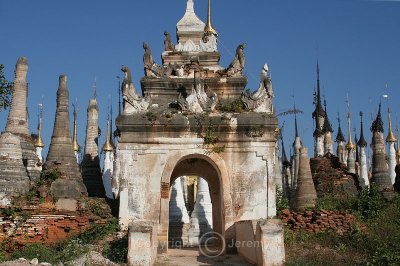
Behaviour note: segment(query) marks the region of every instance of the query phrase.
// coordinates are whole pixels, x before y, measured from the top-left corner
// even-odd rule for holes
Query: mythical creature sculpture
[[[240,44],[237,48],[235,57],[232,62],[226,70],[227,75],[231,77],[239,77],[243,76],[243,71],[245,64],[245,57],[244,52],[245,44]]]
[[[273,108],[272,99],[274,96],[272,85],[272,81],[270,76],[268,72],[269,70],[268,66],[269,65],[265,64],[261,71],[261,75],[260,84],[258,90],[252,94],[250,93],[243,93],[242,100],[246,106],[248,110],[252,110],[255,112],[260,112],[273,113]]]
[[[175,51],[175,47],[171,40],[171,37],[169,32],[167,31],[164,32],[165,37],[164,42],[165,51]]]
[[[145,51],[144,54],[143,58],[145,75],[147,77],[158,77],[162,76],[162,70],[155,62],[152,55],[151,50],[148,44],[147,43],[143,43],[143,47]]]
[[[201,78],[197,77],[195,80],[195,85],[192,89],[190,94],[186,98],[184,92],[180,92],[178,99],[178,104],[183,111],[188,111],[194,113],[201,113],[205,111],[217,112],[216,107],[218,103],[218,98],[217,94],[213,91],[206,85],[201,82]],[[200,73],[195,70],[195,77]]]
[[[140,96],[136,91],[133,84],[131,72],[129,68],[123,65],[122,65],[121,69],[125,76],[123,81],[122,84],[122,88],[121,88],[123,96],[123,105],[124,113],[127,114],[138,113],[136,112],[144,111],[148,109],[149,103],[148,99],[145,98]]]

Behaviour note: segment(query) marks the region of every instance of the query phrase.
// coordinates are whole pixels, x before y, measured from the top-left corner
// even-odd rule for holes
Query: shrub
[[[127,261],[128,247],[128,237],[127,235],[122,238],[114,241],[109,244],[103,251],[103,256],[104,256],[110,260],[117,263],[126,263]]]
[[[38,258],[39,261],[44,262],[52,263],[57,263],[58,261],[55,251],[52,247],[47,246],[38,244],[28,244],[30,245],[26,245],[22,250],[15,251],[17,252],[12,253],[11,258],[13,259],[24,258],[30,260],[34,258]]]
[[[370,185],[370,189],[366,188],[363,189],[360,194],[357,205],[357,209],[360,214],[363,218],[375,218],[379,217],[382,213],[382,212],[387,205],[387,203],[382,194],[379,190],[378,186],[375,184]]]
[[[282,210],[290,208],[289,207],[289,201],[283,194],[282,190],[277,186],[276,189],[276,204],[277,214],[280,214]]]

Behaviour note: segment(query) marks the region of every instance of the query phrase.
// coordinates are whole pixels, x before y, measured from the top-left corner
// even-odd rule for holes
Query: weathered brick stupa
[[[83,181],[86,187],[87,187],[88,195],[92,197],[105,197],[105,191],[102,179],[102,175],[100,165],[98,146],[99,131],[98,120],[98,114],[99,110],[97,102],[96,97],[95,97],[89,101],[89,105],[87,111],[87,120],[86,137],[84,155],[81,167],[82,167],[82,173]]]
[[[5,131],[16,135],[19,137],[22,150],[22,159],[30,180],[33,182],[39,179],[41,168],[39,159],[36,154],[36,149],[33,140],[29,134],[27,107],[27,79],[26,79],[28,68],[28,60],[24,57],[20,57],[17,62],[15,72],[15,77],[12,96],[12,101],[9,114]]]
[[[81,174],[75,157],[72,138],[71,136],[69,114],[69,92],[67,86],[67,76],[62,74],[59,78],[59,87],[57,93],[57,107],[55,117],[54,127],[48,154],[44,167],[45,170],[57,170],[62,174],[62,178],[58,179],[52,183],[51,190],[54,198],[62,199],[57,207],[66,208],[62,203],[67,202],[72,203],[68,205],[72,211],[76,205],[75,200],[80,198],[81,194],[86,194],[86,188],[83,183]]]
[[[375,120],[372,124],[371,129],[373,135],[372,140],[372,152],[373,150],[372,159],[372,175],[371,182],[377,185],[385,197],[389,199],[393,197],[393,187],[392,183],[390,179],[388,167],[386,160],[385,143],[383,135],[384,131],[382,119],[381,114],[381,105],[379,105],[379,110],[377,116]]]
[[[19,137],[18,136],[8,132],[4,132],[0,137],[0,206],[6,206],[11,204],[12,197],[16,197],[29,191],[30,185],[30,181],[28,176],[26,170],[22,160],[22,151]]]
[[[311,173],[310,165],[310,161],[308,155],[308,149],[305,147],[301,147],[300,152],[299,171],[296,192],[294,202],[294,208],[297,210],[303,210],[303,209],[315,207],[317,196]]]

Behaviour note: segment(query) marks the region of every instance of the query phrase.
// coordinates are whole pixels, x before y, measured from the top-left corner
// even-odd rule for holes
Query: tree
[[[10,104],[10,98],[12,91],[13,84],[12,83],[7,81],[5,77],[4,70],[4,65],[0,64],[0,110],[1,112],[4,107],[4,109],[7,108]]]

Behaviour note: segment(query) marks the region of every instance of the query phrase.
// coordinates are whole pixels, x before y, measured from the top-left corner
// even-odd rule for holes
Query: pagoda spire
[[[35,141],[35,147],[39,148],[37,147],[43,148],[45,146],[42,137],[42,122],[43,106],[43,102],[39,104],[38,105],[38,133],[37,137]]]
[[[338,125],[338,132],[336,138],[336,142],[344,142],[345,140],[343,132],[341,128],[341,121],[339,116],[339,112],[338,114],[338,119],[337,117]]]
[[[355,146],[353,143],[352,139],[351,130],[351,124],[350,126],[351,120],[350,122],[351,118],[350,112],[348,112],[347,118],[348,122],[347,120],[348,126],[348,141],[346,145],[346,148],[349,150],[354,150]]]
[[[367,145],[367,143],[364,137],[363,126],[363,112],[360,112],[361,126],[360,133],[360,137],[357,143],[358,146],[362,147],[366,147]]]
[[[74,106],[74,114],[73,131],[73,146],[76,158],[78,163],[79,163],[79,153],[81,149],[80,145],[78,144],[77,137],[77,118],[78,114],[77,97],[73,106]]]
[[[299,137],[298,129],[297,118],[296,105],[294,102],[294,107],[295,123],[295,136],[296,138]]]
[[[111,131],[112,133],[112,122],[110,104],[109,102],[108,111],[107,127],[106,132],[106,138],[105,143],[103,147],[103,151],[106,152],[111,152],[114,150],[114,146],[112,140]]]
[[[367,145],[367,143],[364,137],[363,126],[363,114],[361,111],[360,114],[361,124],[360,137],[357,143],[357,144],[360,148],[359,159],[360,167],[359,180],[359,184],[363,187],[368,187],[369,185],[368,169],[367,162],[367,158],[365,149]]]
[[[393,143],[397,142],[397,138],[393,132],[392,128],[391,113],[389,108],[388,111],[388,116],[389,126],[389,130],[388,135],[386,139],[387,142],[393,142]]]
[[[37,137],[34,143],[34,145],[36,149],[36,154],[39,159],[40,163],[42,163],[43,162],[42,151],[45,145],[44,144],[42,137],[42,120],[43,106],[43,102],[39,104],[38,105],[38,132]]]
[[[384,133],[383,123],[381,113],[381,104],[380,102],[378,113],[376,118],[373,122],[371,127],[371,131],[374,132]]]
[[[325,116],[325,112],[323,107],[322,106],[321,97],[320,78],[320,72],[319,63],[317,59],[317,88],[315,96],[315,109],[312,115],[314,116],[312,117],[316,119],[319,117],[324,118]],[[320,126],[324,125],[320,123],[319,123]]]
[[[210,35],[212,34],[218,37],[218,34],[216,30],[212,27],[211,16],[211,0],[208,0],[208,16],[207,23],[204,29],[205,35]]]
[[[332,134],[333,130],[328,117],[327,108],[326,100],[324,100],[325,112],[325,118],[323,128],[323,133],[331,132]]]
[[[395,168],[397,164],[396,160],[396,156],[395,143],[397,142],[397,138],[393,132],[392,128],[392,124],[391,117],[390,109],[388,107],[388,114],[389,130],[386,140],[389,146],[388,163],[389,170],[389,174],[392,184],[395,184],[396,174]]]

